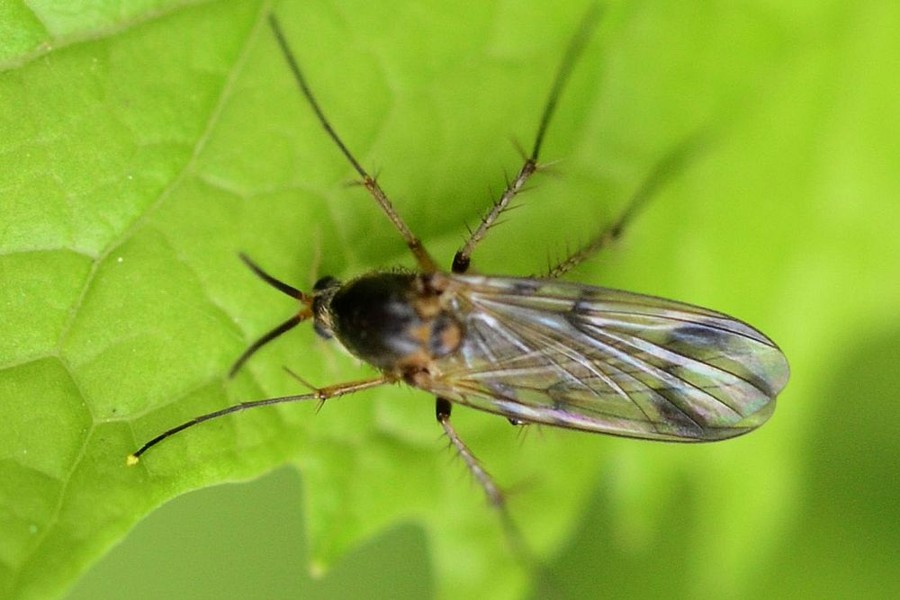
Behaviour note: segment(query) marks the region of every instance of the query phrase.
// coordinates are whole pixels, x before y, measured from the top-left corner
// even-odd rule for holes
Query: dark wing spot
[[[589,313],[593,311],[591,303],[582,296],[574,303],[571,310],[572,314],[577,315],[584,315]]]
[[[669,338],[665,345],[670,348],[703,347],[705,348],[721,346],[724,337],[717,329],[697,324],[691,324],[676,328],[669,333]]]
[[[518,279],[513,282],[513,292],[518,295],[529,296],[534,295],[539,290],[541,285],[539,281],[528,279]]]
[[[772,382],[768,365],[764,362],[759,362],[760,356],[780,356],[776,349],[765,347],[760,340],[729,331],[722,330],[712,324],[708,326],[698,323],[676,328],[670,332],[664,344],[667,349],[714,366],[750,384],[766,396],[774,397],[781,388]],[[674,375],[683,379],[690,374],[685,368],[668,370]]]

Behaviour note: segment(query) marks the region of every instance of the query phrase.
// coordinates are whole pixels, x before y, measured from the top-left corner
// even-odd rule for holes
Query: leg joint
[[[439,423],[443,423],[449,419],[452,411],[452,405],[450,401],[444,398],[436,397],[435,411],[436,419]]]

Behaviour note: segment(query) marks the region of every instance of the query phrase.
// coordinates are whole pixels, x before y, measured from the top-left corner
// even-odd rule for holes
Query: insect
[[[540,120],[533,148],[519,171],[455,255],[450,272],[443,271],[393,207],[379,183],[359,163],[332,126],[311,91],[276,18],[270,16],[271,28],[304,98],[326,132],[356,172],[362,184],[401,235],[418,264],[415,272],[375,271],[344,282],[325,276],[307,294],[271,276],[242,254],[242,259],[263,281],[300,302],[298,312],[252,344],[233,365],[232,375],[261,347],[304,321],[311,320],[318,335],[333,339],[377,371],[377,376],[321,388],[310,387],[309,393],[243,403],[200,416],[156,436],[127,458],[131,465],[156,444],[194,425],[249,408],[306,400],[321,401],[400,381],[436,396],[436,418],[448,438],[495,506],[503,507],[504,495],[451,425],[451,408],[457,404],[500,415],[515,425],[540,424],[649,440],[704,442],[736,437],[763,424],[773,412],[776,397],[788,381],[789,369],[784,355],[768,337],[741,321],[715,311],[661,298],[558,280],[560,276],[602,249],[618,236],[638,208],[686,153],[676,152],[656,168],[616,221],[601,230],[589,243],[552,268],[545,278],[500,277],[468,274],[472,253],[538,168],[538,158],[547,128],[567,80],[599,15],[593,7],[572,40],[558,70]]]

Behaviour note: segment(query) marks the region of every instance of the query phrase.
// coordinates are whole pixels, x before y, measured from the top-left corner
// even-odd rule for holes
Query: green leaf
[[[18,598],[58,597],[147,513],[180,494],[217,483],[253,478],[289,462],[301,474],[309,559],[318,570],[332,567],[361,542],[401,523],[423,530],[440,597],[518,597],[543,575],[518,565],[482,493],[443,446],[428,395],[398,386],[331,401],[317,414],[312,404],[255,410],[191,429],[150,451],[137,468],[125,468],[125,456],[159,432],[194,416],[243,401],[303,391],[281,368],[285,364],[319,386],[372,375],[305,327],[265,347],[233,381],[225,373],[247,344],[297,308],[257,280],[236,259],[243,250],[276,276],[307,290],[321,274],[341,277],[412,262],[401,240],[361,188],[346,185],[355,175],[305,105],[265,22],[270,3],[233,1],[196,4],[146,2],[3,5],[0,20],[0,375],[0,596]],[[621,246],[572,274],[576,279],[696,302],[746,318],[783,343],[797,373],[772,423],[753,436],[726,444],[691,448],[639,443],[544,428],[523,440],[503,419],[456,409],[455,427],[511,495],[512,515],[541,559],[597,568],[606,557],[683,551],[684,562],[674,562],[684,589],[749,589],[792,512],[797,460],[814,392],[808,374],[828,371],[815,351],[857,326],[889,315],[898,296],[879,293],[885,281],[898,281],[891,230],[872,237],[847,192],[865,184],[868,197],[897,186],[867,155],[864,140],[889,141],[890,127],[863,128],[834,107],[850,106],[867,119],[878,111],[857,107],[853,94],[824,93],[835,58],[796,43],[823,22],[828,40],[843,40],[835,11],[808,9],[808,26],[770,8],[694,7],[666,3],[610,5],[561,103],[542,156],[558,161],[475,253],[476,267],[485,273],[532,274],[608,222],[658,159],[687,135],[712,125],[723,134],[638,217]],[[521,161],[511,138],[528,147],[556,66],[585,6],[568,0],[547,13],[544,3],[362,3],[274,7],[320,102],[357,158],[374,172],[410,226],[445,263]],[[846,270],[866,310],[841,297],[813,304],[841,283]],[[601,507],[603,536],[581,523],[588,506]],[[604,541],[580,562],[570,553],[587,539]],[[871,273],[858,269],[862,239]],[[872,57],[847,41],[835,48]],[[673,516],[694,527],[670,527]]]

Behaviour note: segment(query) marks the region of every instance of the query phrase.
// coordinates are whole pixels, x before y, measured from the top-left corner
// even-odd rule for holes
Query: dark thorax
[[[331,278],[315,292],[314,311],[316,330],[325,337],[333,336],[355,356],[397,379],[412,383],[424,376],[433,375],[434,361],[458,351],[464,335],[464,326],[451,309],[453,292],[448,288],[449,278],[440,274],[390,273],[368,274],[342,284]]]

